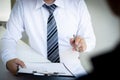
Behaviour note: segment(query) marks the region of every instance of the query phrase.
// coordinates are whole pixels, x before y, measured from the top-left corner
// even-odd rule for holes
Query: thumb
[[[18,59],[16,60],[16,64],[22,67],[23,68],[25,68],[26,67],[23,61],[22,61]]]
[[[75,42],[74,38],[72,38],[70,39],[70,43],[73,47]]]

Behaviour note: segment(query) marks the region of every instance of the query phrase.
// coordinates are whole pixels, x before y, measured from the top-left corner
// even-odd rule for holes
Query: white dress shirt
[[[3,45],[0,51],[3,62],[6,64],[7,61],[13,59],[13,58],[17,58],[16,53],[17,53],[16,50],[17,41],[22,38],[22,32],[25,31],[26,31],[27,34],[29,39],[29,44],[33,49],[39,53],[41,53],[46,59],[47,57],[47,40],[46,42],[47,36],[47,22],[49,14],[49,12],[43,7],[42,6],[45,2],[42,0],[17,0],[16,3],[13,8],[8,22],[7,24],[7,28],[6,32],[1,41],[2,41],[2,45]],[[94,32],[92,26],[90,15],[88,11],[87,7],[84,1],[85,0],[55,0],[54,4],[55,4],[58,6],[54,12],[55,19],[57,24],[58,31],[59,49],[60,53],[67,50],[71,48],[72,50],[72,46],[70,44],[70,38],[73,38],[73,35],[78,35],[84,38],[86,42],[87,46],[86,52],[92,50],[95,46],[95,37]]]

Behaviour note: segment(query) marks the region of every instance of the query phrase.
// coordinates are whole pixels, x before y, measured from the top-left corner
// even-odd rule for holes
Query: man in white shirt
[[[77,51],[77,50],[80,52],[86,52],[92,50],[95,46],[95,37],[91,22],[90,16],[86,5],[84,1],[85,0],[28,0],[17,0],[11,13],[10,18],[7,24],[7,29],[5,34],[1,40],[3,45],[1,50],[0,51],[2,59],[8,70],[14,74],[16,73],[18,65],[22,67],[26,67],[25,66],[24,62],[17,58],[16,53],[17,53],[15,47],[16,49],[17,42],[22,36],[22,32],[25,31],[26,31],[27,34],[29,39],[29,44],[33,49],[39,53],[41,53],[46,59],[47,57],[47,37],[46,39],[47,33],[47,21],[49,16],[49,12],[42,6],[45,4],[50,5],[54,3],[57,7],[53,14],[54,14],[55,19],[56,21],[58,32],[59,52],[60,53],[64,52],[65,51],[70,48]],[[76,69],[77,71],[77,65],[74,65]],[[75,38],[73,38],[73,35],[75,35]],[[80,71],[82,71],[83,70],[79,70],[78,75]]]

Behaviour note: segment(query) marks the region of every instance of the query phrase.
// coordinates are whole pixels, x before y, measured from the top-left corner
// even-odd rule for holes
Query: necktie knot
[[[53,4],[49,6],[45,4],[42,6],[48,10],[50,14],[54,14],[53,13],[57,6],[54,4]]]

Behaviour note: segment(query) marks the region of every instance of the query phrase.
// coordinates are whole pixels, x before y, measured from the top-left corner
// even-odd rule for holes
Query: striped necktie
[[[47,57],[51,62],[55,63],[60,62],[59,52],[58,39],[58,35],[56,22],[53,14],[54,11],[57,6],[55,4],[48,6],[45,4],[42,6],[47,9],[49,13],[49,15],[47,25]]]

